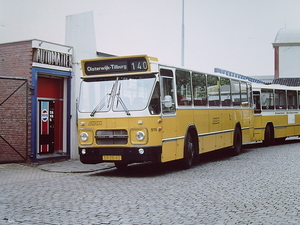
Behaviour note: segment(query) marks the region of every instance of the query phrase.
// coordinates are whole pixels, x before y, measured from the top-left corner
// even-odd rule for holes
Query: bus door
[[[175,106],[174,91],[174,87],[173,70],[162,69],[160,70],[161,78],[160,82],[161,86],[162,118],[162,157],[161,162],[165,162],[173,160],[177,158],[176,154],[177,138],[177,130],[176,113]]]

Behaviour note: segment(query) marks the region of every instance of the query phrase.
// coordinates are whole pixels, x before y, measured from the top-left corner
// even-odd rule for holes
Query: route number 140
[[[146,71],[148,69],[147,62],[144,60],[140,60],[138,61],[132,61],[131,64],[131,70],[134,71]]]

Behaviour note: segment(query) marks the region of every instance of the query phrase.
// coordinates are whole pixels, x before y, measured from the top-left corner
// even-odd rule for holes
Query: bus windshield
[[[128,76],[124,77],[117,77],[113,79],[108,80],[86,81],[82,81],[81,84],[79,102],[79,112],[90,112],[92,117],[96,112],[106,112],[110,110],[117,111],[125,111],[129,116],[129,112],[133,110],[142,110],[146,108],[150,98],[153,87],[155,83],[155,76],[148,77],[138,76],[133,76],[129,77]]]

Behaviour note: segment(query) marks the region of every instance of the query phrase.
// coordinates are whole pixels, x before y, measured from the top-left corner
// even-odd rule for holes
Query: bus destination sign
[[[104,74],[125,73],[138,72],[147,71],[148,69],[148,64],[145,58],[133,58],[129,59],[120,59],[114,60],[110,59],[106,60],[88,61],[84,62],[84,67],[86,76],[87,75],[99,75]]]

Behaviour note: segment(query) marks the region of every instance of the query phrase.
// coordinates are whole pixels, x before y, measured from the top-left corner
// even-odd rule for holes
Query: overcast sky
[[[66,16],[84,12],[93,11],[98,51],[118,55],[146,54],[157,57],[161,62],[176,66],[181,66],[182,0],[0,0],[0,43],[4,43],[32,39],[40,39],[61,44],[65,43],[65,26]],[[300,0],[184,0],[185,41],[184,66],[191,69],[212,73],[215,67],[250,76],[267,75],[274,75],[274,56],[272,44],[278,31],[282,28],[300,28]]]

